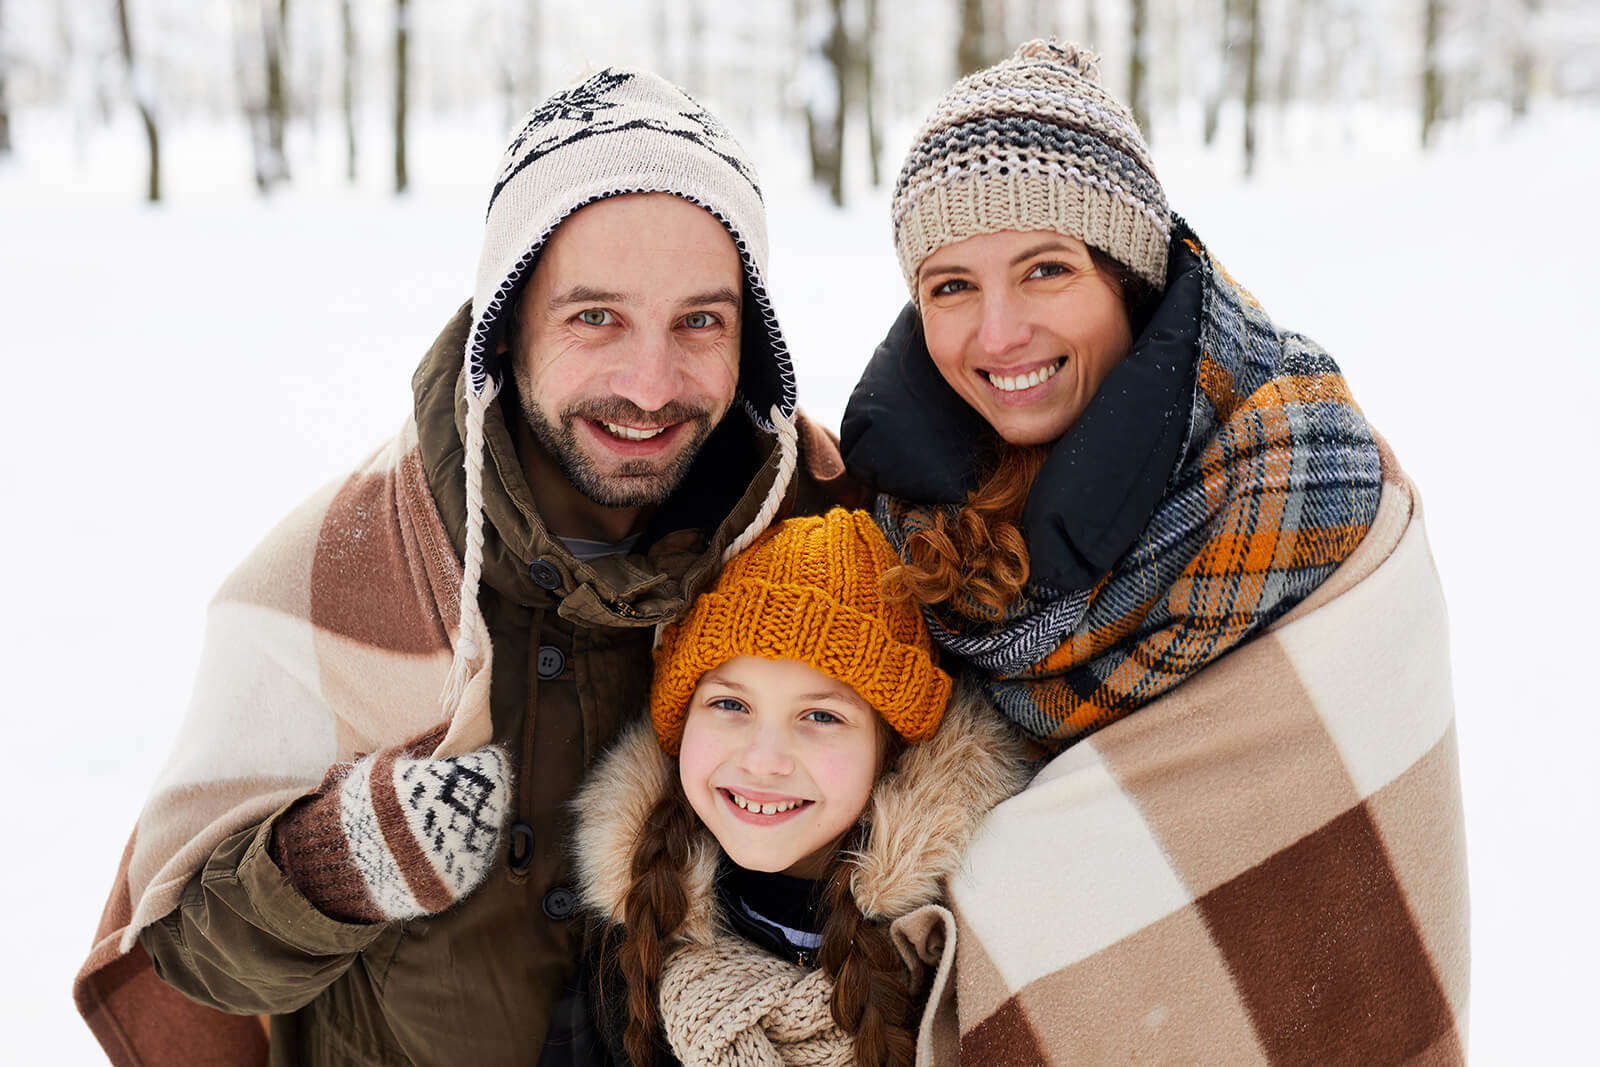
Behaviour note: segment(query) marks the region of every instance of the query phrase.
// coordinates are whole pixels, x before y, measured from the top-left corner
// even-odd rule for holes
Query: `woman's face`
[[[1113,366],[1130,351],[1131,330],[1118,281],[1098,269],[1083,241],[1048,231],[1007,231],[976,236],[941,248],[923,262],[916,283],[929,353],[945,381],[1009,443],[1016,445],[1046,444],[1059,438],[1076,420]]]

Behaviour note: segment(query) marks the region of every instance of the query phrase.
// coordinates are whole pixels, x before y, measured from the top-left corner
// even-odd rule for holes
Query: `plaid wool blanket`
[[[1465,1059],[1468,976],[1468,888],[1444,605],[1412,486],[1382,447],[1381,503],[1367,536],[1336,572],[1290,614],[1179,686],[1054,758],[1024,792],[996,808],[976,833],[964,869],[951,881],[949,910],[932,907],[899,923],[901,949],[926,964],[933,991],[921,1031],[921,1062],[988,1064],[1458,1064]]]
[[[426,482],[413,419],[352,475],[325,488],[284,520],[226,581],[209,608],[201,665],[180,737],[135,825],[92,949],[73,986],[79,1009],[114,1063],[264,1063],[266,1034],[255,1018],[230,1016],[196,1004],[157,979],[137,934],[176,907],[183,888],[223,840],[316,788],[331,764],[412,738],[448,717],[451,725],[435,756],[467,752],[490,742],[489,656],[481,658],[453,715],[441,702],[458,624],[461,568]]]

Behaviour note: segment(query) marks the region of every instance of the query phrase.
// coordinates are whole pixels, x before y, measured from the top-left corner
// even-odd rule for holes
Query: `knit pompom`
[[[1021,45],[1013,56],[1013,60],[1045,60],[1065,67],[1094,82],[1099,83],[1098,59],[1095,54],[1074,44],[1050,39],[1033,39]]]

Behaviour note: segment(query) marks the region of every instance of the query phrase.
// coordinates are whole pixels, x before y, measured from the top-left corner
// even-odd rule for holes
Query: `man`
[[[415,372],[413,419],[362,469],[291,514],[224,585],[211,609],[206,652],[181,740],[138,822],[93,952],[76,984],[79,1007],[116,1063],[534,1063],[582,937],[568,875],[566,808],[587,766],[646,699],[654,630],[677,617],[726,557],[786,511],[820,511],[845,485],[832,440],[796,419],[791,365],[764,288],[765,232],[760,193],[742,151],[717,121],[677,89],[647,73],[607,69],[535,108],[510,146],[491,197],[474,301],[455,316]],[[264,1047],[255,1014],[270,1016],[270,1042]]]

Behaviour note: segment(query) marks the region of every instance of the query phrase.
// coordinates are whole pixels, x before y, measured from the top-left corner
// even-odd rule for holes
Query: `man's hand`
[[[442,911],[477,887],[494,860],[511,804],[509,759],[501,749],[491,746],[445,759],[417,758],[418,753],[431,751],[443,735],[442,727],[409,742],[330,769],[317,795],[300,802],[278,819],[271,845],[272,856],[298,890],[321,912],[341,921],[379,921],[415,918]]]

